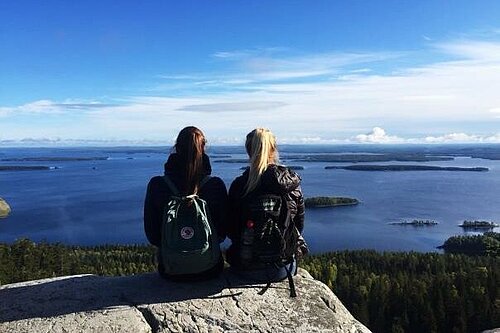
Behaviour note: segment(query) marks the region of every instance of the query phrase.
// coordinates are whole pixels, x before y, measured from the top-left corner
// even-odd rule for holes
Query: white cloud
[[[461,133],[451,133],[437,136],[415,137],[406,137],[404,138],[388,134],[385,130],[379,127],[374,127],[370,133],[366,134],[359,134],[353,137],[347,139],[343,138],[331,138],[320,136],[289,136],[285,134],[278,137],[278,144],[439,144],[474,143],[500,143],[500,132],[492,135],[480,135]],[[170,132],[171,136],[167,135],[160,139],[128,139],[118,138],[96,139],[65,139],[58,137],[26,137],[18,139],[0,139],[0,146],[110,146],[129,145],[148,146],[169,145],[173,144],[178,130]],[[223,136],[207,135],[209,140],[209,145],[242,145],[244,141],[244,135],[236,136]],[[249,128],[245,128],[245,135]]]
[[[58,103],[51,100],[39,100],[32,102],[15,107],[0,107],[0,116],[3,112],[5,115],[10,114],[62,114],[69,111],[80,110],[89,110],[113,107],[117,105],[113,104],[108,104],[95,101],[75,101],[69,100]]]
[[[246,50],[224,51],[216,52],[212,56],[221,60],[229,62],[228,66],[231,66],[231,74],[210,73],[198,76],[199,81],[213,80],[219,83],[223,83],[232,84],[228,82],[240,81],[244,84],[271,81],[278,81],[332,75],[337,74],[339,69],[351,65],[382,62],[391,59],[400,57],[404,54],[400,52],[361,52],[355,53],[335,52],[305,55],[287,56],[280,56],[281,52],[289,50],[282,48],[263,48],[265,49]],[[358,70],[354,70],[353,73],[366,73],[371,69],[363,68]],[[176,78],[180,76],[161,75],[165,78]]]
[[[285,106],[286,104],[282,102],[276,101],[251,101],[253,102],[239,103],[234,102],[230,103],[219,103],[205,104],[187,105],[182,107],[177,110],[181,111],[208,112],[213,112],[211,113],[222,112],[252,111],[269,110]]]
[[[387,134],[385,130],[379,127],[374,127],[370,133],[366,134],[360,134],[354,137],[354,141],[361,143],[401,143],[405,141],[405,140],[396,136],[391,136]]]
[[[495,117],[497,118],[500,118],[500,108],[493,108],[489,110],[489,112],[499,114]],[[1,109],[0,111],[1,113]]]
[[[356,73],[354,74],[363,73],[367,73],[372,72],[372,69],[368,68],[361,68],[359,69],[351,70],[350,73]]]
[[[460,58],[480,61],[481,62],[492,62],[497,63],[499,62],[500,48],[500,44],[498,43],[487,41],[461,40],[463,41],[455,41],[437,44],[435,46],[442,51],[456,56]]]
[[[431,136],[425,137],[424,141],[427,143],[500,143],[500,133],[495,134],[490,136],[478,135],[471,135],[464,133],[451,133],[446,135],[438,136]]]

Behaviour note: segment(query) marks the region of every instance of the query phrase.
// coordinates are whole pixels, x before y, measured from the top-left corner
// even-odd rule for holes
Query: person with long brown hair
[[[153,177],[148,184],[144,207],[144,227],[146,235],[150,243],[159,248],[158,255],[158,271],[162,277],[179,281],[185,280],[189,281],[215,277],[222,271],[224,261],[217,247],[216,264],[203,271],[189,274],[171,274],[163,264],[162,256],[165,252],[165,237],[161,237],[165,222],[166,206],[173,197],[189,198],[198,197],[204,200],[208,208],[208,214],[215,231],[215,235],[218,239],[217,245],[226,238],[225,226],[227,194],[224,182],[219,177],[211,177],[211,167],[209,158],[205,153],[206,139],[201,130],[192,125],[181,130],[178,135],[173,150],[164,166],[164,175]],[[188,226],[181,231],[183,239],[190,239],[195,229]]]
[[[226,259],[234,269],[255,280],[278,281],[288,276],[291,281],[290,271],[296,272],[296,258],[305,247],[305,243],[301,235],[304,227],[304,201],[300,185],[301,180],[298,174],[286,167],[278,164],[278,151],[275,137],[270,130],[263,128],[256,128],[247,135],[245,146],[250,160],[249,167],[243,173],[232,182],[229,192],[228,209],[229,213],[228,228],[228,237],[233,241],[227,252]],[[278,243],[273,247],[273,241]]]

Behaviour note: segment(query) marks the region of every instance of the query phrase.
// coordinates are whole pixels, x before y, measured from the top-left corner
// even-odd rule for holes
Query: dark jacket
[[[283,166],[274,165],[270,165],[262,175],[259,186],[251,192],[252,194],[271,193],[281,195],[287,202],[290,212],[291,220],[301,235],[304,227],[304,217],[305,211],[304,200],[300,186],[301,179],[297,173]],[[233,265],[238,266],[242,231],[246,222],[246,218],[244,212],[244,198],[245,186],[250,172],[247,169],[243,174],[235,179],[231,185],[229,192],[228,211],[229,209],[228,220],[227,234],[233,243],[228,250],[227,260]]]
[[[151,179],[148,185],[144,206],[144,229],[149,242],[153,245],[159,247],[161,243],[161,229],[163,209],[172,194],[162,176],[156,176]],[[207,202],[211,218],[217,230],[219,241],[223,241],[226,236],[225,222],[226,218],[227,204],[227,191],[224,183],[219,177],[212,177],[203,186],[199,191],[198,195]],[[168,175],[182,195],[186,195],[191,194],[186,192],[187,185],[184,180],[185,166],[177,154],[173,153],[169,157],[164,167],[164,173]],[[208,155],[203,155],[203,162],[204,176],[211,174],[211,167]]]

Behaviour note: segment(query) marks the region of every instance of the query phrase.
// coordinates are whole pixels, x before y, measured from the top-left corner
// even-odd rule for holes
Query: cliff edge
[[[259,294],[264,285],[249,285],[232,272],[226,271],[216,280],[192,283],[177,283],[164,281],[155,273],[121,277],[105,277],[93,275],[78,275],[11,284],[0,287],[0,332],[6,333],[33,332],[120,332],[146,333],[167,332],[333,332],[367,333],[371,332],[353,317],[327,286],[311,277],[307,271],[300,269],[295,279],[298,298],[289,297],[288,281],[273,284],[263,295]]]

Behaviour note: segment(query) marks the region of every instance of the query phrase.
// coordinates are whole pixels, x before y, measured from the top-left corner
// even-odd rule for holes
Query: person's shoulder
[[[163,188],[164,185],[166,185],[163,176],[153,176],[149,181],[148,185],[148,189],[150,189],[150,191],[155,191],[161,188]]]
[[[215,176],[209,176],[209,179],[207,180],[205,185],[208,186],[219,187],[223,186],[225,189],[225,184],[223,180],[219,177]]]
[[[245,171],[244,173],[237,177],[233,180],[231,186],[235,185],[236,186],[247,183],[248,177],[248,172]]]
[[[155,176],[150,179],[149,184],[154,184],[163,183],[164,181],[164,177],[162,176]]]
[[[248,174],[244,173],[243,174],[235,178],[232,182],[229,189],[229,195],[235,195],[240,196],[243,191],[243,189],[248,179]]]

